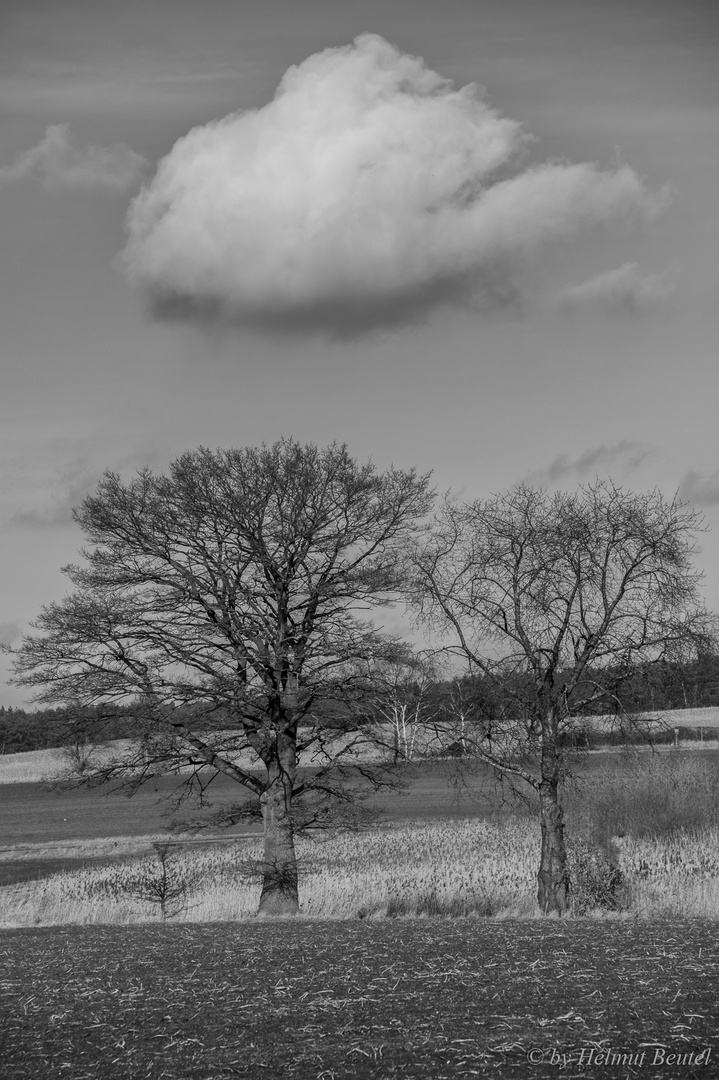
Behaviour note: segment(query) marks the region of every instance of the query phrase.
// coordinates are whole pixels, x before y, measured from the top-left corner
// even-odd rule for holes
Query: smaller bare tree
[[[145,858],[136,870],[126,880],[125,890],[131,897],[158,905],[161,919],[165,921],[178,915],[187,907],[187,895],[198,880],[199,875],[191,871],[177,859],[177,845],[167,840],[153,843],[155,856]]]
[[[94,766],[97,748],[94,742],[86,731],[78,730],[71,732],[70,739],[63,748],[65,758],[68,768],[68,772],[75,777],[83,776]]]
[[[545,913],[563,913],[569,905],[569,886],[561,794],[567,739],[587,713],[618,706],[617,686],[638,667],[706,647],[715,634],[715,621],[705,610],[699,596],[700,575],[692,568],[696,532],[703,526],[699,516],[676,500],[667,500],[657,491],[637,495],[599,480],[571,494],[551,494],[524,484],[500,496],[463,505],[447,498],[428,541],[417,549],[414,598],[421,618],[444,634],[447,652],[458,654],[489,690],[493,708],[484,711],[491,722],[474,726],[474,750],[484,762],[527,784],[538,795],[542,836],[538,886],[539,907]]]

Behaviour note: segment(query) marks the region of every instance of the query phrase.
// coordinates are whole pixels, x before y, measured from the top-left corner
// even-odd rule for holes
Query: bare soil
[[[700,922],[420,920],[318,923],[303,920],[232,925],[43,928],[0,932],[0,1054],[4,1080],[64,1077],[68,1080],[168,1080],[279,1077],[301,1080],[391,1080],[446,1080],[476,1076],[510,1078],[691,1078],[717,1076],[719,1049],[716,1018],[719,953],[714,923]]]

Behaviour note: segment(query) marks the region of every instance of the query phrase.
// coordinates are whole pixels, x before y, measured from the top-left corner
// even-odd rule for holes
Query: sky
[[[69,587],[60,567],[76,560],[82,539],[70,511],[109,468],[128,478],[144,464],[161,471],[186,448],[255,445],[288,436],[322,445],[345,441],[357,459],[433,472],[436,487],[472,500],[526,481],[555,490],[607,477],[630,489],[678,494],[706,516],[697,554],[707,605],[719,611],[719,354],[719,7],[707,0],[381,0],[341,5],[332,0],[2,0],[0,27],[0,641],[16,644],[43,604],[61,599]],[[22,705],[28,693],[4,684],[8,660],[0,656],[0,704]],[[402,614],[388,611],[383,625],[403,632]]]

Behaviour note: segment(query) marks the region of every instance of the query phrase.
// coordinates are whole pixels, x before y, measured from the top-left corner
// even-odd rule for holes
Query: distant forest
[[[0,706],[0,755],[63,746],[86,735],[95,743],[138,736],[140,729],[131,705],[108,708],[59,708],[31,710]],[[630,713],[648,713],[679,709],[719,706],[719,655],[709,654],[689,663],[656,663],[637,669],[631,677],[618,679],[614,706],[610,709],[605,704],[597,707],[597,712],[622,711]],[[443,699],[447,697],[453,684],[449,682],[438,682],[432,686],[429,694],[434,718],[441,719]],[[468,681],[485,710],[492,708],[492,697],[479,679],[463,680],[466,691]]]

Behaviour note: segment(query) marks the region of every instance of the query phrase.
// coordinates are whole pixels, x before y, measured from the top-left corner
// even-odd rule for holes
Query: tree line
[[[0,706],[0,755],[64,747],[71,741],[79,740],[97,743],[133,738],[137,733],[132,705],[115,705],[112,710],[96,706],[25,709],[21,707]],[[626,679],[618,672],[615,711],[617,715],[648,714],[687,709],[719,707],[719,654],[707,653],[694,660],[641,665]],[[473,709],[487,708],[487,690],[480,677],[470,676],[460,679],[416,679],[411,673],[405,684],[402,706],[405,716],[404,722],[391,714],[392,699],[375,702],[375,720],[392,724],[397,728],[398,755],[408,756],[401,746],[404,732],[410,732],[414,716],[424,727],[436,724],[442,732],[448,729],[458,686],[463,683],[465,696],[478,702]],[[613,741],[599,730],[592,743],[598,745]],[[451,743],[427,752],[447,753]],[[688,730],[697,725],[687,722]]]
[[[551,493],[524,483],[500,495],[468,502],[435,496],[428,474],[355,462],[345,446],[318,447],[284,438],[271,446],[185,452],[163,476],[145,468],[127,483],[111,471],[73,513],[85,539],[80,562],[64,569],[75,591],[45,608],[14,654],[14,683],[33,688],[38,707],[74,710],[83,730],[132,717],[133,737],[114,755],[84,770],[81,783],[120,783],[130,789],[169,771],[200,797],[215,775],[226,775],[251,794],[264,825],[260,914],[294,914],[300,909],[295,837],[305,827],[337,824],[379,785],[399,783],[400,763],[415,752],[418,700],[444,685],[444,721],[433,726],[440,745],[457,745],[534,792],[540,809],[539,908],[562,914],[570,905],[562,800],[563,765],[570,734],[589,712],[622,716],[632,707],[643,679],[650,693],[685,692],[690,683],[666,679],[667,671],[713,675],[717,624],[703,604],[693,558],[702,519],[691,509],[657,491],[636,494],[601,480],[570,493]],[[398,640],[373,622],[388,605],[403,603],[434,643],[431,652]]]

